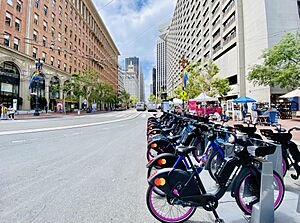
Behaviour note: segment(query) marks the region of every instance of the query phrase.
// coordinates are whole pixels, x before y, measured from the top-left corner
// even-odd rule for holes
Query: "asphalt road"
[[[58,122],[57,126],[82,124],[95,122],[120,119],[127,117],[132,119],[113,123],[77,128],[30,133],[5,135],[0,136],[0,223],[80,223],[125,222],[144,223],[156,222],[147,209],[145,199],[145,194],[147,189],[145,147],[146,147],[145,128],[148,113],[121,112],[108,115],[76,119],[71,120],[67,119],[20,122],[12,122],[2,125],[9,125],[11,129],[16,130],[23,129],[25,125],[34,128],[43,128]],[[225,217],[226,222],[246,222],[235,204],[234,199],[226,195],[220,206],[220,215]],[[199,209],[190,222],[204,223],[213,222],[211,214]],[[283,209],[285,215],[291,215]],[[236,215],[234,221],[232,215]],[[291,200],[295,202],[296,198]]]

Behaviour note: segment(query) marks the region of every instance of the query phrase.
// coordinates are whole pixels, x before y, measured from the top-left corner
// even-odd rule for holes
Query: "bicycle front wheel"
[[[254,204],[259,202],[260,186],[255,176],[249,171],[244,174],[244,177],[242,177],[235,190],[235,198],[237,203],[239,207],[245,214],[250,215],[252,212],[252,207]],[[277,172],[274,171],[273,174],[274,180],[273,184],[274,192],[274,210],[276,210],[280,205],[282,201],[284,196],[285,190],[284,184],[282,179]]]
[[[155,188],[155,186],[150,185],[148,189],[146,197],[147,201],[147,206],[150,212],[155,218],[161,222],[168,223],[175,223],[184,222],[188,220],[194,213],[197,209],[194,207],[184,207],[180,205],[172,204],[170,198],[166,197],[162,197],[158,195],[154,192]]]

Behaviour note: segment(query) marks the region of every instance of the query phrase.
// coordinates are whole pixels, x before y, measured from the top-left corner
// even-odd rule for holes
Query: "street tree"
[[[274,86],[279,86],[283,88],[295,89],[300,86],[300,71],[299,73],[300,65],[300,33],[292,34],[294,33],[287,33],[282,39],[279,43],[275,45],[271,48],[264,51],[262,55],[263,63],[261,64],[257,64],[252,67],[248,77],[248,79],[254,83],[254,84]]]
[[[132,105],[136,105],[138,101],[138,98],[133,96],[131,97],[130,98],[130,102]]]
[[[156,98],[155,95],[151,94],[149,97],[148,101],[152,103],[156,102]]]
[[[187,88],[185,90],[187,93],[189,99],[196,97],[203,92],[212,97],[222,97],[226,96],[229,91],[231,90],[228,79],[224,79],[216,77],[219,72],[219,68],[212,61],[208,61],[207,65],[205,66],[198,62],[191,63],[187,66],[188,78]],[[174,92],[177,97],[180,97],[180,93],[182,90],[182,85],[178,85]]]

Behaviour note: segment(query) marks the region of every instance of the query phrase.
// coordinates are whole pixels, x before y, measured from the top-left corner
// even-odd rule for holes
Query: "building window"
[[[68,29],[67,25],[65,25],[65,33],[67,33]]]
[[[44,36],[43,35],[42,46],[45,47],[46,47],[47,38]]]
[[[73,21],[74,20],[70,19],[70,24],[71,28],[73,24]]]
[[[61,33],[58,33],[58,41],[61,42]]]
[[[60,68],[61,61],[59,59],[58,62],[57,67]]]
[[[77,42],[77,35],[75,33],[74,38],[75,42]]]
[[[72,43],[70,41],[69,47],[71,51],[72,49]]]
[[[45,21],[43,21],[43,29],[46,33],[47,29],[47,22]]]
[[[62,8],[63,7],[59,6],[58,12],[61,17],[62,14]]]
[[[64,51],[64,58],[67,59],[67,53],[68,52]]]
[[[39,8],[39,0],[35,0],[35,7],[38,8]]]
[[[64,69],[65,73],[67,69],[67,64],[65,62],[64,64]]]
[[[61,30],[62,22],[59,18],[58,25]]]
[[[69,73],[72,73],[72,66],[70,66],[69,69]]]
[[[20,31],[20,28],[21,24],[20,26],[21,22],[18,18],[16,18],[15,23],[15,29],[16,31]]]
[[[7,0],[7,3],[12,6],[13,4],[13,0]]]
[[[33,57],[36,58],[37,58],[37,48],[33,47],[32,51],[33,53]]]
[[[67,46],[67,38],[64,38],[64,45]]]
[[[19,13],[20,11],[21,13],[22,9],[23,2],[19,0],[17,0],[16,9]]]
[[[44,6],[44,14],[46,17],[48,12],[48,8],[45,4]]]
[[[56,4],[56,0],[52,0],[52,5],[51,3],[53,9],[54,7],[55,9]]]
[[[72,36],[72,30],[70,30],[70,39]]]
[[[38,33],[35,29],[33,32],[33,40],[36,42],[38,42]]]
[[[51,35],[54,39],[55,34],[55,30],[52,26],[51,28]]]
[[[51,56],[51,62],[50,60],[52,67],[54,64],[54,58],[55,57]]]
[[[34,14],[34,24],[38,25],[39,16],[36,14]]]
[[[46,61],[46,55],[48,55],[44,52],[42,52],[42,59],[45,63]]]
[[[8,26],[11,26],[12,18],[12,14],[8,12],[6,12],[5,24]]]
[[[4,45],[8,47],[10,46],[10,34],[9,33],[5,33],[4,36]]]
[[[52,22],[55,22],[55,15],[56,14],[52,13],[51,18]]]
[[[58,54],[60,57],[61,53],[61,48],[62,47],[58,46]]]
[[[68,21],[68,15],[69,14],[65,13],[65,21]]]

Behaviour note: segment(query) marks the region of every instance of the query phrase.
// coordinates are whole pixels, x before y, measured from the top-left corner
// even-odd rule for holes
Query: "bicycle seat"
[[[262,135],[276,142],[282,143],[280,144],[286,143],[292,139],[292,134],[288,132],[289,133],[284,132],[280,132],[274,133],[272,130],[268,129],[262,129],[260,130],[262,134]]]
[[[259,157],[263,157],[274,153],[276,149],[276,147],[274,146],[258,146],[255,150],[255,156]]]
[[[178,155],[182,156],[186,156],[193,151],[197,149],[195,146],[187,146],[189,147],[183,146],[178,146],[176,149]]]
[[[168,136],[169,141],[173,143],[177,141],[177,140],[183,136],[180,135],[177,135],[173,136]]]

